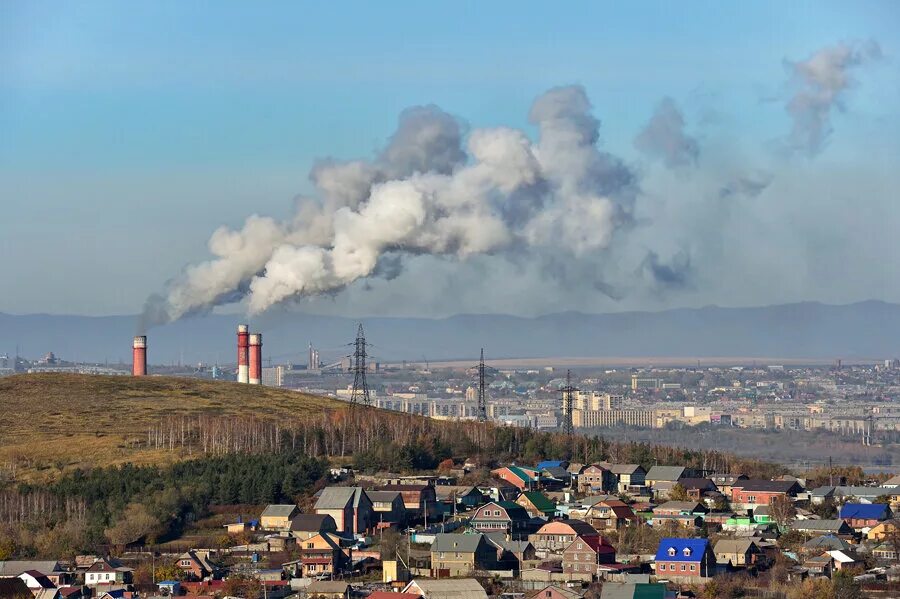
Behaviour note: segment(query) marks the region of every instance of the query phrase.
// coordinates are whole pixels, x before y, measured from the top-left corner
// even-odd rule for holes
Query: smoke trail
[[[880,46],[874,41],[863,43],[844,43],[820,49],[806,60],[787,64],[795,90],[785,106],[793,121],[791,140],[793,146],[813,155],[821,151],[832,130],[830,117],[834,108],[842,109],[842,95],[853,83],[850,71],[869,61],[878,60],[881,56]]]
[[[427,254],[463,260],[474,255],[509,253],[549,252],[581,257],[607,248],[617,230],[628,226],[637,189],[634,173],[619,159],[598,149],[599,125],[583,88],[574,86],[554,88],[536,99],[528,116],[540,134],[534,143],[521,131],[503,127],[472,130],[465,142],[459,121],[434,106],[410,108],[401,114],[398,127],[386,148],[373,161],[320,161],[309,175],[318,192],[317,197],[300,199],[295,217],[285,223],[253,214],[239,231],[220,227],[208,241],[212,260],[190,266],[168,285],[164,308],[152,302],[152,320],[174,319],[246,297],[250,312],[257,313],[287,299],[338,291],[356,280],[382,273],[398,276],[403,255]]]

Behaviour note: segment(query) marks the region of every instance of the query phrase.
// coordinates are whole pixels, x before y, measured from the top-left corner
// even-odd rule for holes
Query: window
[[[677,552],[675,548],[674,547],[670,547],[667,552],[670,557],[674,557],[675,556]]]
[[[690,571],[693,572],[695,571],[696,567],[694,564],[691,564],[690,567]]]
[[[747,496],[747,502],[750,503],[755,503],[756,501],[756,496],[754,495],[751,495]]]
[[[582,545],[582,543],[578,543],[577,545],[577,549],[579,549],[579,550],[583,548]]]
[[[687,547],[686,546],[683,550],[683,555],[689,557],[691,554],[691,549]]]
[[[681,564],[681,571],[686,571],[686,566],[685,564]]]

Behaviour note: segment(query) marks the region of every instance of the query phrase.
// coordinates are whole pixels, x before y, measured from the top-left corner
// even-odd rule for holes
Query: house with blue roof
[[[889,505],[883,504],[846,503],[840,508],[839,518],[845,522],[852,528],[856,529],[869,528],[875,526],[879,523],[892,517],[892,513]]]
[[[662,538],[655,556],[655,568],[657,577],[672,580],[676,582],[695,582],[715,575],[716,559],[707,539]]]
[[[539,471],[552,467],[555,468],[561,468],[565,469],[568,468],[569,462],[564,460],[545,460],[537,464],[536,469]]]

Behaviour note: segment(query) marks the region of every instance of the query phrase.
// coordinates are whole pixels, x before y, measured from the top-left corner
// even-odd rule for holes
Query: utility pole
[[[478,420],[483,422],[487,420],[485,390],[485,374],[484,351],[482,347],[481,350],[480,361],[478,367],[478,380],[479,384],[478,391]]]
[[[366,348],[367,344],[361,322],[358,327],[357,337],[354,343],[354,352],[351,367],[354,373],[354,379],[350,402],[353,408],[361,399],[365,406],[370,406],[370,395],[366,377],[367,364],[366,366],[367,351]]]
[[[564,420],[564,432],[570,437],[574,435],[573,413],[574,403],[574,397],[578,389],[571,385],[571,371],[567,369],[566,381],[566,385],[560,389],[562,395],[562,399]]]

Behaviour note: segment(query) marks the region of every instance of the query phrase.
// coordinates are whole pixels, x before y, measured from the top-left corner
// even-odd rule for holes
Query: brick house
[[[662,538],[659,544],[655,559],[656,577],[672,580],[676,582],[689,582],[714,576],[716,560],[707,539]]]
[[[372,529],[376,522],[371,501],[365,491],[359,487],[326,487],[322,492],[314,507],[316,514],[331,516],[335,521],[338,531],[354,534],[364,534]]]
[[[839,518],[845,522],[853,529],[871,528],[892,517],[890,506],[886,504],[872,504],[846,503],[840,508]]]
[[[740,538],[736,539],[720,539],[716,544],[713,549],[717,562],[730,562],[732,566],[739,567],[743,567],[753,565],[764,560],[763,552],[754,540],[747,538]]]
[[[263,530],[274,531],[288,531],[290,528],[291,520],[301,512],[295,504],[272,504],[267,506],[260,516],[260,526]]]
[[[528,535],[530,527],[530,518],[524,508],[513,502],[505,501],[501,502],[492,502],[478,508],[470,519],[471,528],[480,532],[504,532],[515,538],[521,538]]]
[[[497,562],[497,548],[489,543],[484,534],[437,534],[431,548],[432,577],[441,578],[468,576],[474,572],[494,569]]]
[[[189,550],[178,557],[176,564],[185,574],[190,580],[202,580],[209,577],[213,577],[217,573],[218,569],[212,562],[210,552],[206,551]]]
[[[535,548],[538,557],[543,558],[553,555],[561,555],[570,544],[578,538],[600,537],[600,533],[588,523],[581,520],[569,519],[550,522],[544,525],[535,533],[529,536],[529,540]]]
[[[578,486],[579,490],[586,493],[595,491],[614,492],[616,487],[616,477],[609,469],[597,464],[593,464],[585,467],[578,477]]]
[[[747,480],[737,481],[733,484],[731,492],[731,503],[746,506],[770,505],[776,498],[782,497],[795,498],[798,493],[804,490],[797,481],[778,481],[749,479]]]
[[[304,540],[298,544],[297,551],[299,555],[297,560],[284,564],[284,568],[295,577],[314,578],[318,576],[329,576],[343,573],[350,566],[350,554],[340,545],[340,539],[337,535],[330,533],[321,533]]]
[[[614,548],[600,536],[590,536],[588,537],[578,537],[564,550],[562,562],[564,574],[581,574],[590,573],[593,577],[597,572],[597,567],[601,564],[615,564],[616,552]]]

